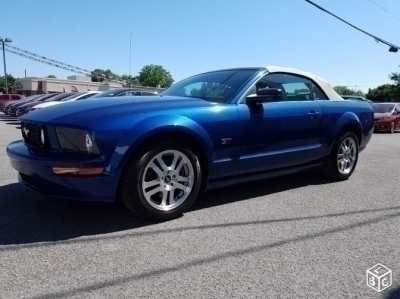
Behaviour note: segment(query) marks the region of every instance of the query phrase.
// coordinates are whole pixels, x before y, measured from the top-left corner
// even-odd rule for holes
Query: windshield
[[[200,98],[208,101],[222,103],[227,103],[230,99],[246,81],[250,79],[259,69],[237,69],[235,70],[227,70],[211,72],[194,76],[183,80],[175,84],[160,94],[162,96],[177,96],[195,98]]]
[[[373,107],[373,111],[376,113],[388,113],[392,111],[394,109],[395,105],[393,104],[374,104]]]
[[[105,91],[95,95],[90,98],[94,98],[107,97],[111,97],[115,96],[115,95],[120,93],[122,91],[119,89],[110,89],[112,90]]]
[[[82,93],[76,93],[65,98],[61,99],[61,103],[63,101],[67,101],[75,98],[81,95],[85,94],[85,92],[80,92]]]

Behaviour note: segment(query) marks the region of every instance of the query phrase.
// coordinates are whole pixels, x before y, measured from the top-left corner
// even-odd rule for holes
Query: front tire
[[[154,144],[141,151],[137,157],[132,157],[127,166],[124,172],[120,186],[120,199],[128,209],[140,217],[153,220],[160,220],[164,221],[176,218],[180,216],[189,209],[197,197],[200,189],[202,178],[202,173],[199,160],[196,155],[194,150],[183,143],[177,142],[165,141],[158,144]]]
[[[390,133],[393,134],[395,133],[395,124],[393,121],[390,126]]]
[[[359,143],[357,138],[355,134],[351,132],[346,132],[336,141],[332,150],[324,166],[324,171],[325,175],[334,180],[339,181],[347,180],[351,176],[355,169],[358,161],[359,149]]]

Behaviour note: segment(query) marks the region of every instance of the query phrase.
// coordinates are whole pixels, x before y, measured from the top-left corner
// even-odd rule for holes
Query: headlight
[[[94,135],[87,131],[79,129],[57,127],[56,131],[60,146],[64,151],[69,152],[79,153],[94,154],[101,154],[95,141]]]

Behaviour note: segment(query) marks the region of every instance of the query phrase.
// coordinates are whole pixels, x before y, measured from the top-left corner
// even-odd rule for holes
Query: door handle
[[[307,114],[310,115],[312,119],[317,118],[320,116],[320,112],[319,112],[312,110]]]

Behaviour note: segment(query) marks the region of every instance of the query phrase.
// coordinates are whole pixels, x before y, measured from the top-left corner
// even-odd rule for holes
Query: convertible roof
[[[310,72],[303,71],[298,69],[294,68],[275,66],[267,66],[266,69],[271,73],[289,73],[298,75],[306,77],[312,80],[320,86],[328,97],[329,99],[334,100],[345,100],[333,89],[328,81]]]

